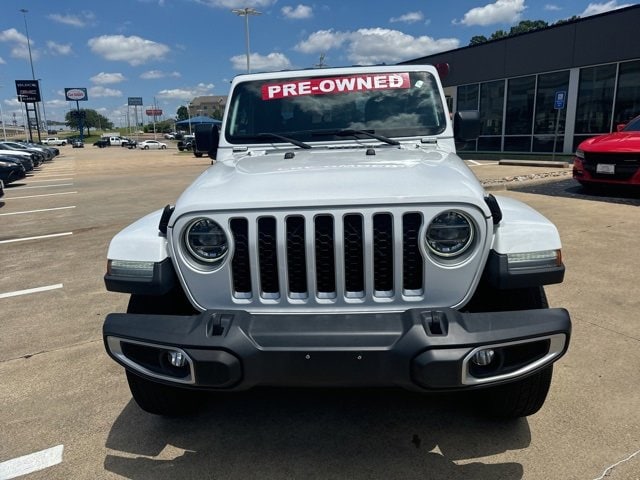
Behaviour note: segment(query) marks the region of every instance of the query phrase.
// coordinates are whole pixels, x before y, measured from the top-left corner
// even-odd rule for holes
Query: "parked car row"
[[[59,148],[26,142],[6,141],[0,142],[0,180],[3,186],[19,180],[26,177],[27,173],[31,172],[39,167],[45,162],[53,160],[60,152]]]

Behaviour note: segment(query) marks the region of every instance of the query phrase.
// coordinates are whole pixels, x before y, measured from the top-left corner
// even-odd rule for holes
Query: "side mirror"
[[[216,159],[219,140],[220,135],[219,130],[219,125],[200,125],[196,127],[195,136],[195,143],[197,146],[197,150],[201,152],[207,152],[209,157],[214,160]]]
[[[459,141],[471,141],[477,139],[480,133],[480,120],[479,111],[475,110],[470,110],[466,111],[459,111],[454,114],[454,138]]]
[[[619,132],[623,130],[626,126],[626,124],[618,124],[616,127],[617,132]]]

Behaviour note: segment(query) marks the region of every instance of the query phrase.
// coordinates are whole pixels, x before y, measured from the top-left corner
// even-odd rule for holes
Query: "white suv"
[[[552,365],[568,349],[571,324],[567,310],[548,307],[542,285],[563,281],[560,239],[556,227],[535,210],[516,200],[490,196],[456,153],[454,137],[464,140],[478,134],[478,113],[459,112],[452,123],[436,69],[425,65],[344,68],[241,75],[233,80],[220,134],[215,127],[209,154],[217,160],[172,205],[154,212],[121,231],[109,244],[106,288],[131,295],[127,312],[108,314],[102,331],[107,352],[124,367],[134,400],[147,412],[168,415],[184,413],[198,405],[203,391],[243,390],[255,386],[397,386],[422,392],[474,391],[484,412],[509,418],[534,414],[544,403],[552,376]]]

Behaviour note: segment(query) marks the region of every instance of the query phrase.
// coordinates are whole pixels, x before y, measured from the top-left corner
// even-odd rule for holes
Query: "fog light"
[[[187,361],[186,355],[181,352],[174,351],[170,351],[169,354],[169,361],[172,366],[177,367],[182,367],[186,365]]]
[[[479,366],[485,366],[489,365],[492,361],[495,355],[494,349],[484,349],[477,352],[471,357],[471,361],[475,364]]]

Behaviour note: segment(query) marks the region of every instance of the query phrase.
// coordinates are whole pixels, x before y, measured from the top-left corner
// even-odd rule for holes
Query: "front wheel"
[[[161,145],[161,149],[163,150],[167,148],[167,147],[163,145],[162,147]]]
[[[144,150],[148,150],[149,148],[149,146],[144,146],[143,148]]]
[[[516,381],[476,391],[476,405],[482,413],[492,417],[509,418],[519,418],[534,414],[543,406],[549,390],[554,366],[550,365],[529,376]],[[467,306],[468,311],[475,312],[508,311],[540,309],[545,309],[549,307],[546,295],[542,286],[526,288],[501,290],[494,289],[486,285],[480,285],[471,301]]]
[[[197,412],[204,402],[204,392],[174,387],[154,382],[141,377],[127,370],[126,375],[130,390],[133,397],[136,402],[141,409],[149,413],[157,415],[172,417],[189,415]]]
[[[526,378],[510,383],[486,389],[478,392],[478,405],[483,413],[489,416],[509,419],[513,419],[532,415],[539,411],[546,399],[550,386],[554,367],[551,365]]]

